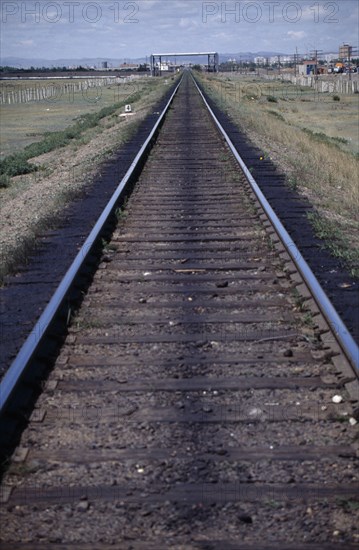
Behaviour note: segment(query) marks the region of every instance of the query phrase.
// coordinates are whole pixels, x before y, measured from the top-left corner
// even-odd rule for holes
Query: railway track
[[[190,76],[185,74],[154,147],[125,208],[117,212],[119,222],[104,250],[101,262],[62,347],[3,480],[1,515],[3,548],[104,548],[326,549],[358,547],[358,492],[356,423],[358,382],[354,371],[269,222],[245,176],[214,124]]]

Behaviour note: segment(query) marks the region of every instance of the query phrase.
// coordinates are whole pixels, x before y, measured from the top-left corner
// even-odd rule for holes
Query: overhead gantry
[[[185,53],[181,52],[179,53],[155,53],[150,55],[151,75],[153,76],[157,75],[161,75],[162,60],[163,58],[167,59],[171,57],[177,58],[177,57],[200,56],[207,56],[208,63],[207,64],[207,68],[208,72],[218,72],[219,60],[219,56],[217,52],[199,52]]]

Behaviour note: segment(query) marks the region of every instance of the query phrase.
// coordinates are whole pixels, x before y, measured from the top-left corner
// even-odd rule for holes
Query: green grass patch
[[[289,186],[293,191],[297,191],[300,186],[298,177],[295,175],[293,175],[287,179],[287,182]]]
[[[268,110],[267,113],[273,116],[274,116],[280,120],[284,122],[285,122],[285,118],[281,114],[276,111],[272,110]]]
[[[300,293],[297,288],[294,288],[292,292],[293,300],[297,311],[303,312],[306,310],[305,303],[305,299]]]
[[[352,512],[357,511],[359,510],[359,500],[351,499],[337,499],[337,504],[342,507],[348,512]]]
[[[25,147],[22,151],[6,157],[0,161],[0,176],[12,177],[30,173],[39,169],[38,167],[28,162],[32,158],[36,157],[67,145],[72,141],[80,139],[86,131],[97,126],[101,120],[112,115],[130,101],[135,102],[141,98],[141,92],[136,92],[131,96],[114,104],[103,108],[98,112],[81,115],[74,124],[63,130],[51,132],[45,132],[41,141],[33,143]]]
[[[10,176],[9,176],[6,174],[1,174],[0,177],[0,188],[5,188],[9,187],[9,186],[11,182]]]
[[[22,152],[11,155],[0,161],[0,176],[8,177],[9,178],[22,174],[27,174],[36,170],[36,166],[29,163],[26,161],[31,157],[26,157]]]
[[[348,144],[348,140],[344,138],[338,137],[331,137],[322,132],[315,132],[307,128],[303,128],[302,131],[318,142],[324,143],[335,146],[339,147],[339,144]]]
[[[340,260],[343,266],[348,269],[352,277],[359,279],[359,251],[351,248],[349,243],[343,235],[336,222],[327,219],[315,212],[306,214],[313,228],[315,233],[319,239],[323,240],[323,244],[324,248],[328,249],[332,255]]]

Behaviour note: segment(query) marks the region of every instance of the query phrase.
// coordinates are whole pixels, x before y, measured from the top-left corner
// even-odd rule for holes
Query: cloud
[[[234,37],[225,32],[218,32],[220,33],[216,33],[212,36],[218,40],[222,40],[226,42],[226,41],[234,39],[232,38]]]
[[[28,56],[41,56],[45,50],[48,59],[71,57],[74,49],[82,56],[104,56],[113,57],[120,54],[129,58],[141,57],[154,49],[207,49],[222,52],[237,53],[241,51],[254,51],[266,50],[287,53],[293,50],[293,43],[303,54],[308,41],[315,40],[315,45],[326,51],[336,51],[341,42],[357,43],[358,7],[354,0],[319,1],[305,0],[274,2],[274,19],[270,21],[270,10],[263,0],[255,2],[239,1],[241,18],[237,22],[230,10],[234,8],[235,2],[216,0],[207,4],[202,0],[108,0],[68,2],[37,2],[38,23],[27,4],[18,0],[6,4],[19,6],[18,11],[2,22],[2,56],[22,56],[26,47]],[[262,16],[257,22],[250,23],[248,19],[255,16],[255,6],[261,6]],[[205,5],[214,7],[214,12],[205,19],[203,11]],[[91,4],[101,6],[101,14],[96,22],[96,9]],[[61,6],[61,19],[56,22],[56,6]],[[67,4],[73,4],[73,16],[71,21],[71,10]],[[127,45],[119,46],[118,40]],[[138,8],[135,14],[134,5]]]
[[[27,47],[32,46],[35,44],[34,40],[33,40],[29,39],[31,40],[26,40],[20,41],[16,43],[18,45]]]
[[[179,27],[188,30],[192,30],[198,27],[198,23],[192,19],[185,17],[184,18],[182,17],[179,22]]]
[[[290,39],[294,39],[295,40],[304,38],[306,35],[307,34],[303,31],[289,31],[288,30],[287,35]]]
[[[150,10],[157,6],[161,4],[161,0],[145,0],[143,3],[142,1],[140,5],[139,3],[140,10]]]

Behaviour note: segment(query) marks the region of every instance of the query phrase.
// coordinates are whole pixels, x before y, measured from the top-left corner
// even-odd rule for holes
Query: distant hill
[[[116,67],[125,62],[130,63],[146,63],[146,57],[138,58],[108,58],[104,57],[88,58],[79,58],[67,59],[63,58],[51,60],[40,58],[29,58],[29,59],[17,57],[3,57],[0,60],[0,66],[10,66],[25,69],[32,67],[39,68],[44,67],[48,68],[57,67],[75,67],[79,66],[101,68],[103,62],[107,62],[109,67]],[[251,61],[258,56],[269,57],[277,55],[289,55],[282,52],[264,51],[258,52],[219,53],[220,61],[224,62],[229,59],[246,60]],[[177,62],[181,61],[185,61],[193,63],[206,61],[205,55],[201,58],[193,56],[194,57],[177,57]],[[149,62],[149,57],[147,57],[147,62]]]
[[[283,52],[273,51],[260,51],[258,52],[248,52],[228,53],[224,53],[220,54],[220,61],[226,61],[229,59],[236,59],[238,62],[241,58],[242,61],[253,61],[255,57],[271,57],[281,55],[291,55]]]

